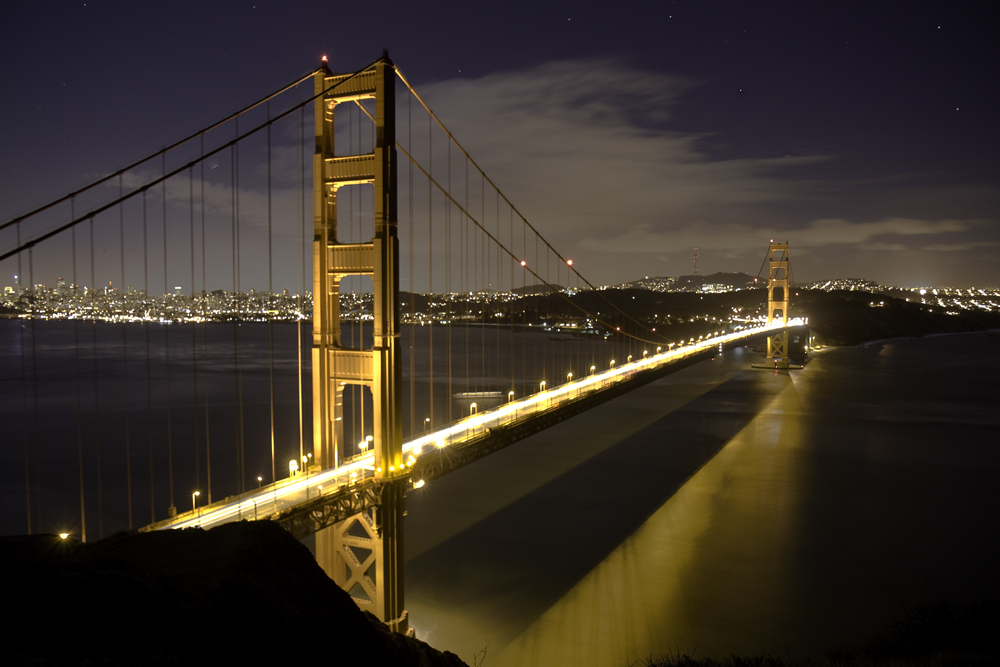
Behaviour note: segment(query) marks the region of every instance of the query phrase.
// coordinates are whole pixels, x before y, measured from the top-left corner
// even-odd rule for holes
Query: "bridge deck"
[[[652,355],[542,391],[520,400],[515,400],[491,411],[476,414],[456,422],[443,429],[413,439],[403,444],[404,459],[409,467],[407,474],[414,482],[442,474],[548,425],[518,430],[511,427],[532,422],[542,424],[541,416],[554,413],[584,399],[615,388],[650,371],[681,363],[702,355],[721,345],[734,345],[780,328],[781,323],[771,326],[754,327]],[[280,520],[294,533],[303,535],[357,513],[377,503],[378,494],[374,492],[380,482],[375,477],[373,453],[354,458],[338,468],[319,471],[309,470],[281,481],[148,526],[141,530],[175,529],[198,526],[207,529],[230,521],[268,519]],[[453,452],[477,443],[481,445],[471,459],[467,456],[442,467],[440,462],[444,451]],[[502,431],[509,436],[494,444],[487,441]]]

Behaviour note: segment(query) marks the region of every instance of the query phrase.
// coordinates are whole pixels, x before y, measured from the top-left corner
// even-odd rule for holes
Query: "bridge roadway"
[[[403,456],[411,486],[418,488],[428,479],[441,475],[581,411],[589,407],[587,399],[599,399],[605,393],[607,398],[619,394],[612,389],[629,390],[630,381],[639,381],[653,371],[699,359],[720,346],[733,346],[781,328],[781,322],[770,325],[756,326],[657,353],[541,391],[519,400],[513,400],[493,410],[472,415],[437,431],[426,434],[404,443]],[[377,505],[380,480],[375,478],[374,454],[361,454],[336,468],[320,471],[310,469],[256,490],[222,500],[209,505],[145,527],[143,531],[197,527],[207,529],[231,521],[266,519],[277,520],[299,538]],[[797,320],[787,326],[803,324]]]

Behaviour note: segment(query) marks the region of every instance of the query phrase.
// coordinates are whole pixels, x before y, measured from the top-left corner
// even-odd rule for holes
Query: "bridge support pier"
[[[403,526],[405,481],[397,480],[381,485],[379,492],[379,505],[316,533],[316,552],[318,562],[337,585],[350,594],[359,607],[370,612],[387,624],[392,631],[409,634],[408,617],[403,605]]]
[[[333,75],[324,68],[315,74],[314,234],[313,249],[313,357],[314,457],[324,469],[340,465],[349,451],[345,451],[343,420],[343,388],[350,384],[372,388],[374,468],[364,476],[375,480],[378,500],[374,507],[316,533],[316,556],[320,566],[365,609],[369,610],[395,631],[407,633],[408,625],[403,599],[403,545],[404,487],[407,477],[402,455],[402,370],[399,345],[399,254],[397,228],[397,171],[395,141],[395,68],[386,54],[371,67],[353,75]],[[349,275],[371,276],[374,295],[373,347],[369,350],[344,347],[340,326],[340,280]],[[375,143],[371,154],[339,155],[335,152],[334,114],[338,104],[356,104],[374,98]],[[373,237],[370,242],[340,243],[337,236],[337,193],[342,187],[371,184],[373,193]]]

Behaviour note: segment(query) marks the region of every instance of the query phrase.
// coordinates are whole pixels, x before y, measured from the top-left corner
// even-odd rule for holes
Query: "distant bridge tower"
[[[699,256],[699,247],[693,247],[693,275],[698,275],[699,271],[697,263]]]
[[[789,245],[771,242],[769,248],[768,312],[767,323],[770,324],[779,319],[785,327],[781,331],[768,337],[767,356],[768,365],[773,364],[775,368],[789,368],[788,343],[788,334],[787,330],[788,320],[789,286]]]
[[[344,457],[343,388],[349,384],[371,387],[374,409],[373,445],[377,501],[376,507],[316,533],[316,561],[364,609],[369,610],[396,632],[407,633],[407,620],[403,605],[402,546],[405,479],[402,454],[402,384],[399,341],[399,297],[397,217],[397,170],[395,140],[395,68],[386,54],[370,68],[356,75],[332,75],[324,68],[314,75],[315,105],[313,288],[314,303],[312,365],[313,390],[314,456],[324,469],[342,464]],[[351,274],[371,276],[374,294],[374,336],[371,350],[344,347],[339,311],[340,281]],[[337,156],[334,150],[334,116],[337,105],[364,99],[375,99],[375,144],[372,154]],[[337,193],[341,187],[370,183],[374,189],[373,239],[364,243],[340,243],[337,234]]]

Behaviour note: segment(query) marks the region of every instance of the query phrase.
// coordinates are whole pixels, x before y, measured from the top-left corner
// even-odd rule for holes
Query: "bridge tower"
[[[313,287],[314,305],[312,363],[314,439],[313,456],[324,469],[340,465],[344,460],[343,395],[345,385],[370,386],[373,398],[374,426],[373,436],[376,507],[316,533],[317,563],[364,609],[372,612],[397,633],[409,631],[403,603],[402,548],[405,479],[402,454],[402,387],[398,307],[399,299],[397,215],[397,170],[395,140],[395,67],[386,54],[369,68],[354,75],[333,75],[324,67],[314,75],[315,104]],[[374,294],[373,348],[367,349],[346,348],[342,339],[339,305],[341,279],[351,275],[371,276]],[[360,155],[336,155],[334,143],[334,117],[337,105],[367,99],[375,99],[375,145],[372,153]],[[373,237],[369,243],[340,243],[337,234],[337,197],[339,188],[369,183],[374,190]]]
[[[775,368],[789,368],[788,323],[789,285],[789,243],[778,244],[771,241],[769,248],[768,311],[767,323],[771,324],[776,320],[780,319],[784,327],[781,331],[768,337],[767,352],[767,363],[768,367],[773,363]]]

